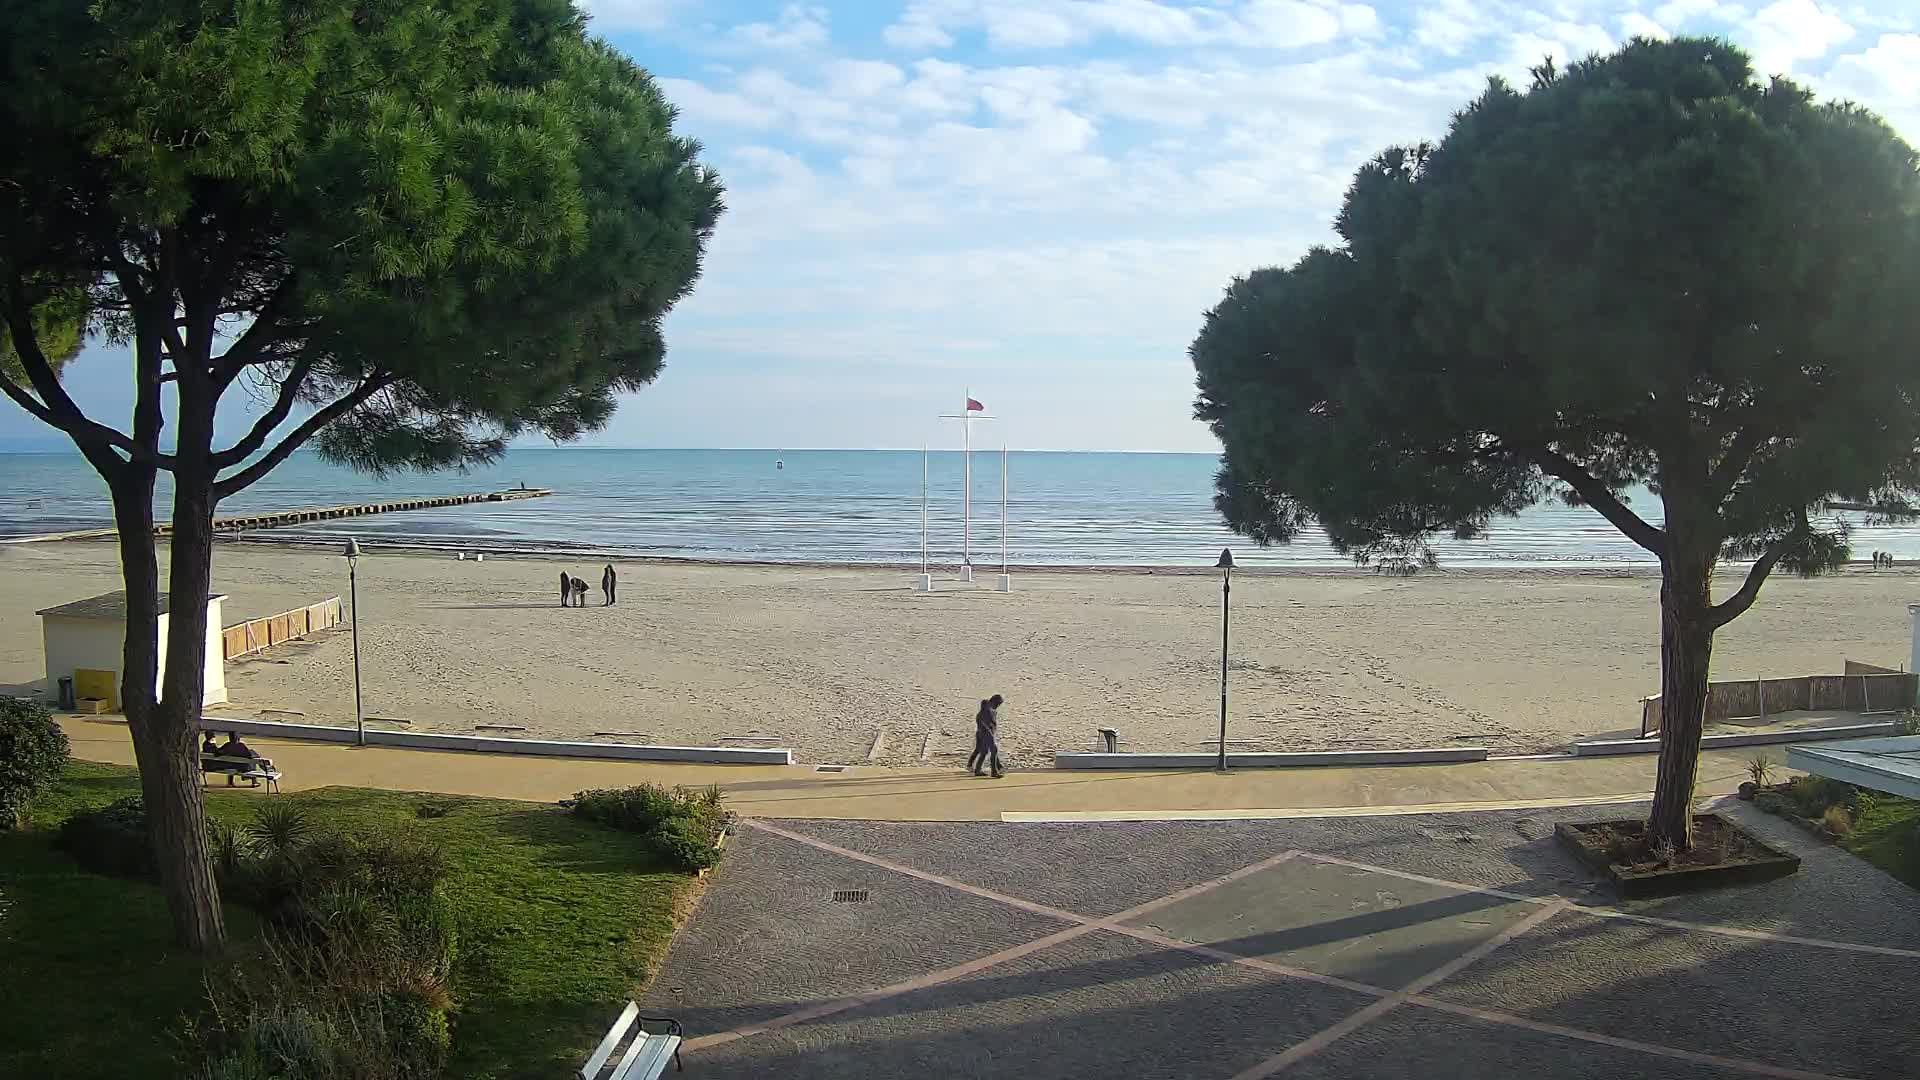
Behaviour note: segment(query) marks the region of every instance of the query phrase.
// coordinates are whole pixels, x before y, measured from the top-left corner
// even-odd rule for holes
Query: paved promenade
[[[904,769],[851,766],[830,773],[811,766],[729,766],[664,764],[413,750],[250,738],[248,743],[276,762],[288,791],[327,786],[351,786],[547,801],[565,798],[582,789],[641,783],[723,787],[730,807],[745,816],[935,821],[1116,820],[1189,816],[1270,817],[1492,809],[1637,801],[1651,794],[1655,764],[1653,755],[1586,759],[1561,757],[1431,766],[1328,767],[1279,770],[1100,772],[1042,770],[1009,773],[1003,780],[977,779],[954,769]],[[64,717],[76,758],[132,765],[134,760],[126,724],[116,718]],[[1759,751],[1777,764],[1785,759],[1779,747],[1704,754],[1698,790],[1702,797],[1731,793],[1745,777],[1745,765]]]

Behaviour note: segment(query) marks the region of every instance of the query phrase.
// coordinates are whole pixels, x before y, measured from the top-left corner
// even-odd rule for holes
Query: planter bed
[[[1669,863],[1661,861],[1645,844],[1645,822],[1633,820],[1556,824],[1556,838],[1585,864],[1608,879],[1623,898],[1634,899],[1776,879],[1797,871],[1801,859],[1767,844],[1715,814],[1698,814],[1694,818],[1695,848]]]

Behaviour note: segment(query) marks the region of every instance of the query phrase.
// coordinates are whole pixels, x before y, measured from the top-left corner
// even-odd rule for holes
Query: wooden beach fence
[[[342,620],[341,598],[336,596],[314,604],[228,626],[223,628],[223,652],[225,660],[231,660],[338,625]]]
[[[1832,710],[1874,715],[1896,713],[1914,706],[1920,687],[1915,673],[1847,661],[1844,674],[1709,682],[1705,720],[1709,724],[1739,719],[1760,719],[1790,711]],[[1658,694],[1642,699],[1642,739],[1657,734],[1661,726],[1661,698]]]

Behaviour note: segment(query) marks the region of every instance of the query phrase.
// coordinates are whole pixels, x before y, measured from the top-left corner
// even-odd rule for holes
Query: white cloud
[[[1843,56],[1836,60],[1822,86],[1823,90],[1870,105],[1897,128],[1910,143],[1920,145],[1920,34],[1883,34],[1874,45],[1860,53]]]
[[[1725,23],[1739,22],[1747,19],[1747,12],[1741,6],[1723,3],[1718,0],[1673,0],[1653,10],[1652,17],[1661,26],[1678,29],[1684,24],[1691,24],[1710,20]]]
[[[668,25],[670,17],[678,5],[677,0],[576,0],[577,6],[591,17],[591,28],[594,32],[602,34],[626,30],[654,30]]]
[[[1658,40],[1668,39],[1672,36],[1667,29],[1658,22],[1636,11],[1623,14],[1618,21],[1622,38],[1627,39],[1642,37]]]
[[[663,77],[656,80],[663,94],[679,111],[684,128],[695,131],[711,127],[759,129],[771,125],[778,116],[777,110],[738,94],[714,90],[699,82],[679,78]]]
[[[1380,20],[1372,6],[1340,0],[1241,0],[1212,4],[1181,4],[1150,0],[915,0],[884,33],[886,41],[897,48],[944,48],[953,45],[955,31],[982,31],[992,47],[1000,49],[1057,49],[1110,37],[1163,47],[1210,45],[1237,48],[1288,49],[1321,44],[1343,37],[1371,35],[1380,31]]]
[[[826,44],[829,38],[828,22],[830,15],[824,7],[788,3],[782,10],[776,22],[756,22],[735,27],[731,35],[741,43],[758,49],[781,50],[795,50],[815,48]]]
[[[1759,11],[1736,35],[1736,39],[1747,46],[1753,57],[1756,74],[1762,77],[1791,73],[1796,63],[1821,57],[1833,47],[1852,38],[1855,32],[1852,26],[1835,14],[1812,0],[1780,0]]]
[[[1418,46],[1449,56],[1458,54],[1475,41],[1494,32],[1501,21],[1489,9],[1477,5],[1468,0],[1443,0],[1439,3],[1423,6],[1416,16],[1412,36]]]

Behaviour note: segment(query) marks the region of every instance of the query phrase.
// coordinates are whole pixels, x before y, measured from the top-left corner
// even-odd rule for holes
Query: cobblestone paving
[[[1920,1074],[1920,1034],[1912,988],[1920,983],[1920,893],[1784,824],[1735,806],[1725,812],[1806,860],[1801,873],[1775,882],[1668,900],[1615,904],[1551,840],[1551,821],[1633,816],[1640,808],[1616,806],[1549,811],[1309,820],[1049,825],[749,820],[642,1004],[685,1023],[687,1070],[700,1077],[1234,1077],[1566,1078],[1911,1077]]]

